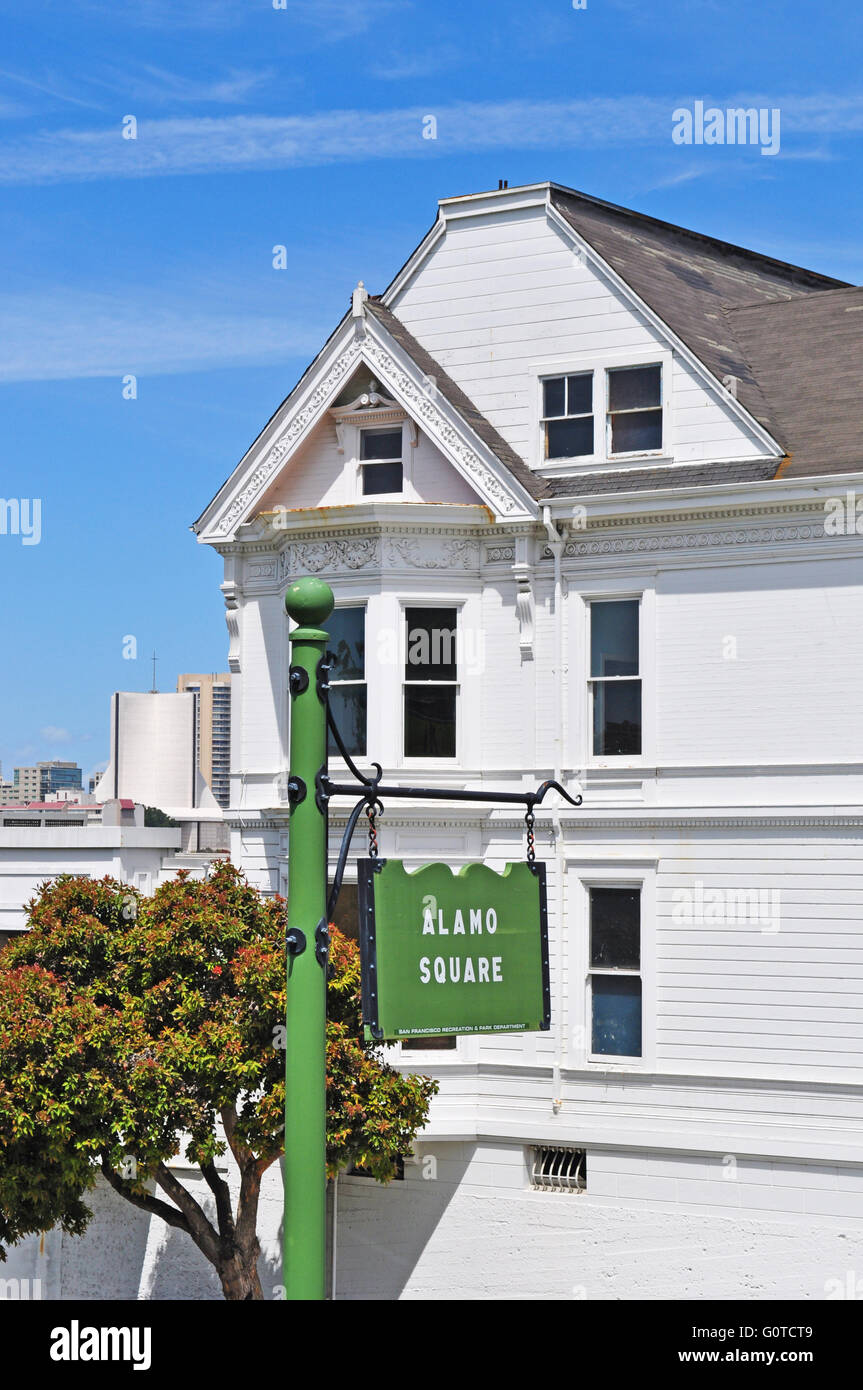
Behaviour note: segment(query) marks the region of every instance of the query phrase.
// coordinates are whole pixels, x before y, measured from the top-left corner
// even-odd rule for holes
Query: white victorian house
[[[349,311],[194,527],[223,557],[233,696],[230,819],[234,860],[266,891],[286,891],[288,846],[288,581],[312,572],[335,589],[333,710],[360,764],[382,763],[385,781],[471,789],[525,790],[552,776],[585,799],[577,810],[550,796],[537,814],[537,853],[548,865],[553,1028],[546,1034],[483,1036],[389,1049],[395,1063],[440,1079],[430,1123],[401,1179],[385,1189],[358,1175],[338,1181],[335,1283],[338,1297],[839,1298],[863,1272],[863,538],[863,293],[861,289],[547,183],[441,200],[434,225],[382,295],[355,289]],[[390,801],[378,826],[382,852],[409,862],[484,860],[497,868],[524,855],[524,820],[509,807]],[[330,811],[334,855],[350,802]],[[338,914],[349,930],[355,893],[347,882]]]

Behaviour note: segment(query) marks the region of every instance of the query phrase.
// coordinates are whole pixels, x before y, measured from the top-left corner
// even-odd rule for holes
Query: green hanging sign
[[[399,859],[366,859],[358,861],[363,1017],[368,1041],[430,1035],[541,1031],[551,1026],[545,865],[536,862],[507,864],[501,874],[481,863],[468,864],[455,873],[447,864],[431,864],[409,873]]]

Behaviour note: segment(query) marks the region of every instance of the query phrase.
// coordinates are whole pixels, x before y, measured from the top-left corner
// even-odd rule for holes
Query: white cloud
[[[194,79],[156,66],[145,64],[138,70],[106,70],[103,75],[92,75],[89,80],[92,84],[123,95],[127,101],[142,101],[155,104],[221,104],[230,105],[242,103],[277,76],[276,69],[270,67],[259,70],[229,69],[226,74],[216,77]],[[284,94],[284,78],[281,89]]]
[[[71,735],[65,727],[48,725],[40,729],[41,738],[46,742],[51,743],[67,743],[71,741]]]
[[[121,378],[129,374],[141,376],[211,367],[279,361],[298,355],[312,357],[332,325],[303,313],[299,329],[290,317],[252,311],[247,313],[215,312],[190,303],[188,295],[170,300],[144,295],[75,291],[57,287],[30,294],[0,293],[0,318],[4,325],[3,353],[0,362],[0,381],[9,381],[116,376],[119,396]]]
[[[493,149],[556,149],[670,145],[672,112],[686,100],[636,96],[559,102],[464,103],[389,111],[332,111],[306,116],[237,116],[139,121],[137,140],[123,140],[119,121],[110,129],[47,131],[7,143],[0,155],[0,183],[15,184],[302,167],[397,157],[418,157]],[[781,108],[784,156],[787,136],[844,136],[863,131],[863,94],[830,94],[801,98],[743,95],[723,100],[703,95],[706,104]],[[437,118],[437,140],[423,139],[423,117],[431,113]]]

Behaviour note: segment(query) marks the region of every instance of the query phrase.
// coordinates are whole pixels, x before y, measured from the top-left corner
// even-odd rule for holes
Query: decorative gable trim
[[[422,375],[417,367],[412,374],[410,360],[397,345],[391,344],[385,328],[366,315],[362,336],[357,333],[355,324],[348,327],[349,336],[328,365],[322,367],[322,376],[301,405],[292,409],[289,400],[283,408],[283,419],[259,461],[220,514],[203,514],[198,537],[203,541],[217,542],[232,538],[238,528],[252,518],[256,500],[261,497],[314,423],[319,420],[340,387],[361,362],[368,366],[394,403],[410,415],[478,494],[478,500],[491,507],[498,516],[510,520],[534,518],[538,508],[517,480],[506,474],[502,465],[444,399],[433,380]]]

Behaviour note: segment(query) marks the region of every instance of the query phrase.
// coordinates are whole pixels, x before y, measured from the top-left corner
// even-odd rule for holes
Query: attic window
[[[562,377],[548,378],[543,381],[543,427],[545,439],[545,454],[548,459],[590,456],[594,453],[593,380],[592,372]]]
[[[402,431],[400,427],[385,429],[361,429],[360,434],[360,457],[362,477],[362,493],[366,495],[401,493],[403,488]]]
[[[610,454],[617,454],[660,450],[662,445],[661,365],[608,370],[608,445]]]

